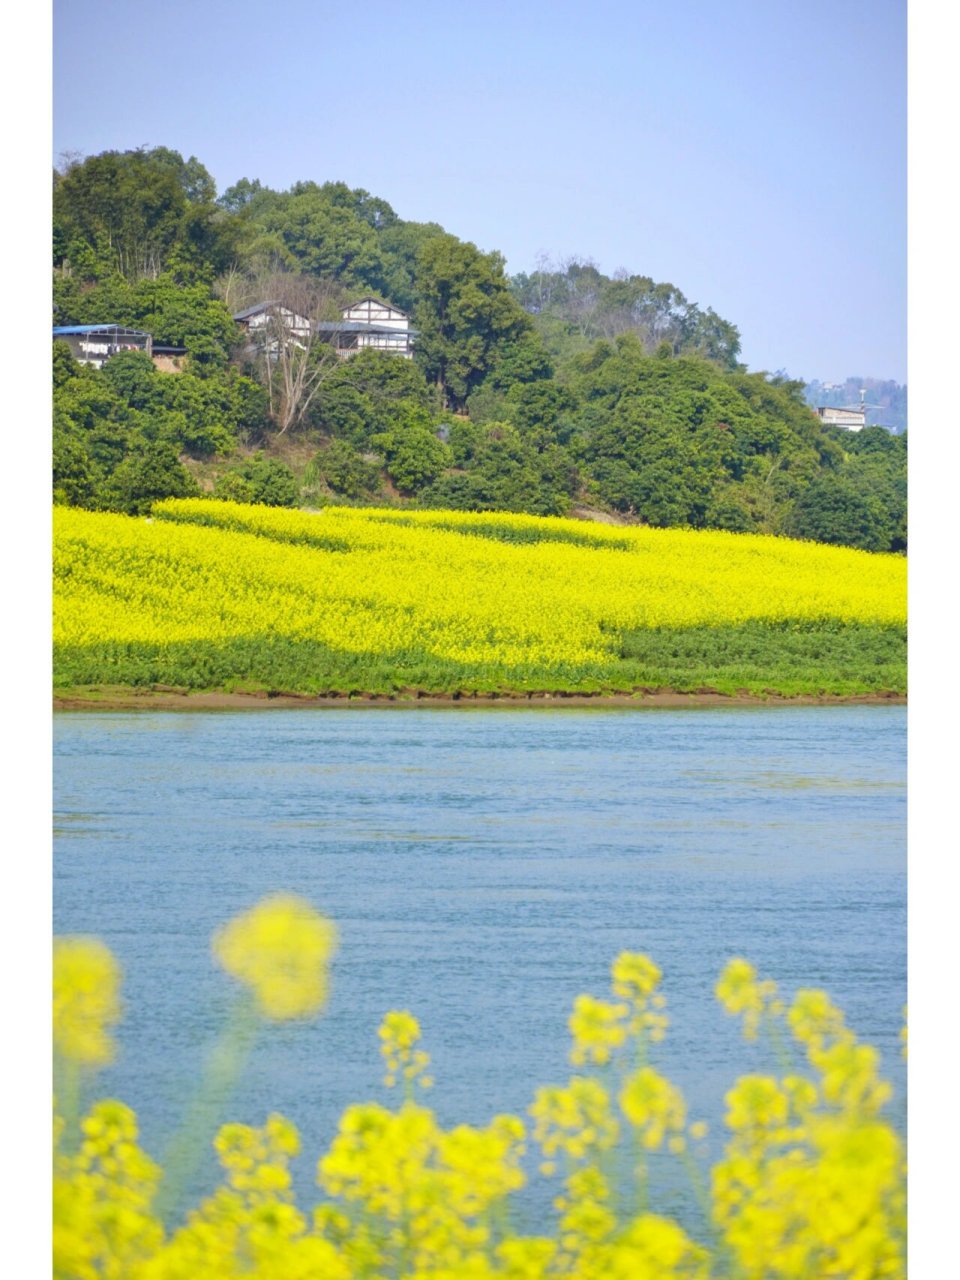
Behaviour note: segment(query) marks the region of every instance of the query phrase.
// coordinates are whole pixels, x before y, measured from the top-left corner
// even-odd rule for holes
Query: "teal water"
[[[825,986],[844,1009],[851,1027],[882,1051],[885,1071],[898,1087],[893,1116],[903,1120],[903,1076],[898,1039],[905,996],[905,707],[866,707],[682,710],[270,710],[236,713],[62,713],[55,717],[54,923],[56,932],[103,936],[124,965],[126,1008],[119,1060],[98,1079],[98,1090],[137,1107],[147,1148],[159,1153],[193,1087],[230,1000],[230,983],[211,963],[209,935],[224,920],[280,888],[304,895],[338,923],[341,937],[327,1015],[315,1024],[282,1026],[263,1033],[228,1117],[256,1124],[277,1109],[296,1121],[304,1138],[301,1184],[309,1192],[316,1160],[348,1102],[383,1097],[376,1029],[385,1010],[408,1007],[420,1018],[438,1081],[430,1099],[443,1121],[484,1122],[498,1111],[524,1111],[536,1085],[568,1078],[566,1017],[577,992],[605,993],[610,963],[621,949],[644,950],[661,966],[673,1025],[657,1061],[686,1091],[693,1115],[720,1125],[724,1092],[742,1071],[775,1069],[761,1048],[747,1047],[711,997],[716,975],[730,955],[744,955],[791,994],[798,986]]]

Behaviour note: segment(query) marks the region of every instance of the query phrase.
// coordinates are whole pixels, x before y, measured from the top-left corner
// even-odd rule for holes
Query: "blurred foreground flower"
[[[562,1179],[536,1235],[517,1234],[511,1198],[525,1186],[526,1129],[519,1115],[496,1115],[486,1127],[441,1125],[436,1114],[414,1100],[415,1087],[430,1084],[418,1020],[408,1009],[388,1012],[378,1033],[390,1087],[402,1082],[404,1097],[393,1109],[371,1101],[348,1106],[316,1173],[324,1196],[309,1214],[298,1207],[290,1165],[301,1145],[294,1123],[273,1113],[262,1127],[216,1122],[266,1018],[301,1018],[318,1011],[326,999],[328,963],[336,944],[334,927],[299,898],[276,895],[229,923],[213,938],[215,956],[256,998],[236,1001],[180,1127],[159,1164],[140,1148],[135,1113],[118,1100],[102,1100],[80,1115],[81,1068],[110,1060],[110,1027],[119,1015],[119,968],[105,946],[93,940],[63,939],[56,943],[54,970],[55,1039],[62,1069],[54,1125],[54,1280],[525,1280],[905,1280],[906,1190],[903,1142],[881,1114],[891,1094],[875,1050],[861,1043],[824,991],[800,990],[789,1008],[745,960],[731,960],[717,986],[723,1007],[742,1015],[747,1038],[763,1030],[777,1050],[788,1034],[807,1062],[776,1075],[743,1074],[726,1095],[728,1139],[718,1161],[706,1169],[702,1121],[689,1125],[683,1092],[646,1059],[667,1028],[658,968],[645,956],[624,952],[612,966],[614,1003],[581,994],[570,1019],[574,1057],[585,1070],[562,1086],[541,1086],[529,1110],[543,1177]],[[693,1234],[658,1210],[654,1173],[678,1157],[700,1210]],[[185,1201],[211,1138],[225,1175],[218,1188],[191,1208]]]
[[[119,965],[106,945],[97,939],[63,937],[54,940],[53,963],[53,1041],[56,1051],[69,1061],[81,1066],[96,1067],[112,1062],[115,1047],[108,1029],[121,1018],[119,991],[121,976]]]
[[[215,934],[212,945],[215,956],[224,969],[251,989],[261,1013],[269,1019],[284,1020],[309,1017],[321,1010],[327,999],[329,962],[336,950],[337,936],[335,926],[299,897],[279,894],[266,898],[250,911],[234,919]]]

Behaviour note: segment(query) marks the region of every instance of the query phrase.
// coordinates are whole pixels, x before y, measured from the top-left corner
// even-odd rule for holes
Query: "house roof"
[[[399,315],[406,316],[402,309],[374,295],[366,295],[361,298],[349,304],[344,310],[350,310],[361,305],[366,302],[371,302],[381,307],[397,312]]]
[[[317,332],[333,333],[338,332],[357,332],[391,334],[399,336],[406,335],[418,335],[419,331],[408,326],[403,328],[359,321],[317,321],[314,326]]]
[[[115,324],[97,324],[62,326],[53,327],[52,332],[54,337],[72,335],[99,333],[122,333],[129,336],[151,337],[149,333],[120,325]]]
[[[268,308],[283,305],[277,300],[271,300],[258,303],[233,314],[234,321],[240,321],[265,310]]]

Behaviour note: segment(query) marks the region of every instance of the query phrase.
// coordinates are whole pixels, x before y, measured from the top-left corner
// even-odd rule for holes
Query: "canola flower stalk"
[[[272,1113],[261,1127],[225,1123],[213,1139],[223,1181],[174,1227],[165,1219],[163,1195],[171,1170],[155,1164],[139,1145],[135,1113],[118,1100],[99,1101],[84,1116],[78,1149],[65,1148],[60,1117],[54,1127],[54,1280],[366,1280],[816,1280],[905,1280],[905,1158],[901,1140],[882,1114],[891,1096],[874,1049],[860,1042],[824,991],[800,989],[789,1003],[743,958],[730,961],[717,983],[717,997],[751,1039],[768,1020],[798,1047],[806,1065],[780,1074],[742,1075],[726,1094],[727,1146],[708,1172],[698,1154],[707,1127],[690,1119],[682,1091],[651,1060],[666,1028],[660,969],[644,954],[625,953],[613,961],[609,996],[579,995],[570,1020],[574,1074],[565,1085],[541,1086],[526,1117],[500,1114],[484,1126],[442,1126],[416,1092],[428,1086],[429,1061],[417,1019],[408,1009],[388,1012],[378,1033],[390,1090],[403,1085],[396,1105],[368,1102],[349,1105],[316,1171],[323,1198],[310,1212],[298,1207],[289,1167],[300,1151],[299,1133],[288,1119]],[[214,937],[213,954],[244,985],[249,1026],[316,1014],[324,1002],[333,928],[301,901],[274,896],[226,926]],[[63,950],[56,984],[55,1039],[99,1060],[116,1012],[117,966],[98,946],[80,953]],[[621,1193],[616,1155],[634,1150],[640,1172],[649,1153],[664,1152],[688,1170],[710,1221],[691,1230],[659,1210],[653,1186],[646,1204]],[[541,1177],[555,1181],[553,1212],[532,1235],[511,1228],[510,1202],[530,1181],[531,1145],[538,1150]]]
[[[113,1060],[116,1048],[110,1031],[121,1017],[121,970],[110,950],[99,939],[84,937],[64,937],[53,940],[53,1023],[54,1085],[63,1125],[60,1141],[66,1149],[80,1142],[79,1115],[84,1078]]]
[[[251,1053],[262,1022],[309,1018],[322,1011],[328,992],[328,966],[336,947],[336,928],[305,901],[289,893],[270,896],[217,931],[212,941],[212,954],[223,969],[247,989],[235,1003],[221,1035],[208,1056],[199,1087],[189,1103],[183,1122],[166,1150],[164,1163],[166,1171],[157,1202],[158,1216],[167,1221],[176,1209],[186,1185],[200,1162],[219,1117]]]

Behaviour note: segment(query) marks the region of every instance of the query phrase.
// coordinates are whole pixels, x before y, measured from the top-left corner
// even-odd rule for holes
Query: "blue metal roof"
[[[90,324],[86,325],[61,326],[53,327],[52,334],[58,336],[100,332],[113,332],[122,331],[126,333],[145,337],[149,335],[143,331],[134,330],[117,324]]]

